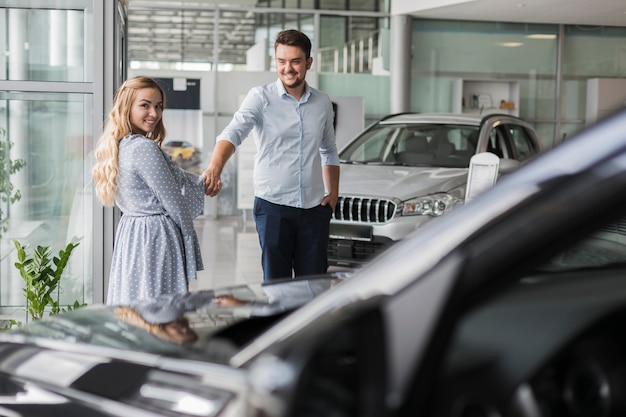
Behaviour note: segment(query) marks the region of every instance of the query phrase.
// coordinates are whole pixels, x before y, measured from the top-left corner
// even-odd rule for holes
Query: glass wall
[[[413,40],[411,111],[424,112],[452,112],[455,81],[459,79],[518,81],[520,86],[519,97],[519,115],[536,125],[547,145],[551,145],[554,132],[556,101],[557,59],[557,40],[558,26],[485,22],[438,21],[415,19],[413,25]]]
[[[0,3],[5,7],[0,8],[0,21],[7,30],[3,31],[1,40],[6,51],[2,79],[40,81],[66,81],[79,82],[92,81],[92,73],[85,68],[85,63],[91,61],[92,49],[86,49],[84,43],[90,17],[87,6],[91,1],[72,2],[74,7],[81,7],[77,10],[23,8],[25,3],[21,1],[5,1]],[[39,2],[43,5],[47,2]]]
[[[569,136],[584,127],[584,123],[586,116],[586,88],[588,78],[626,78],[626,50],[625,46],[626,28],[620,27],[594,27],[577,25],[579,26],[565,26],[564,31],[562,75],[563,73],[563,86],[560,97],[561,105],[561,135]],[[623,95],[626,99],[626,91]]]
[[[492,80],[510,80],[519,83],[519,115],[532,123],[539,133],[546,147],[551,147],[585,127],[586,97],[586,85],[589,78],[626,77],[626,60],[623,46],[626,35],[626,28],[518,24],[520,23],[444,21],[415,19],[413,23],[411,97],[411,110],[421,112],[445,112],[454,110],[453,103],[455,80],[461,79]]]
[[[104,21],[120,11],[116,0],[42,0],[24,1],[0,0],[0,28],[0,50],[5,51],[0,60],[0,153],[3,163],[0,170],[1,216],[0,243],[0,321],[10,319],[22,322],[28,321],[27,303],[23,290],[25,283],[14,263],[18,261],[15,241],[26,248],[27,258],[36,258],[34,251],[40,246],[50,248],[50,266],[54,267],[52,259],[71,242],[77,243],[64,270],[59,287],[52,295],[62,308],[75,303],[101,302],[103,282],[102,265],[104,235],[102,228],[94,225],[102,222],[102,209],[95,206],[92,190],[90,154],[96,137],[102,128],[103,110],[108,99],[104,99],[104,85],[109,85],[112,98],[115,69],[121,67],[104,50],[104,37],[114,40],[120,36],[110,26],[106,30]],[[120,46],[114,43],[113,49],[119,52]],[[94,240],[94,229],[98,235]],[[118,61],[125,58],[118,55]]]
[[[24,167],[8,177],[14,192],[19,192],[21,198],[13,203],[7,201],[2,204],[7,227],[2,236],[0,267],[0,305],[5,313],[13,313],[22,309],[25,303],[22,279],[13,264],[17,260],[13,239],[28,247],[27,252],[32,253],[37,246],[50,246],[54,256],[70,242],[79,242],[64,273],[59,296],[59,304],[91,302],[92,294],[91,234],[92,228],[92,198],[89,163],[84,158],[89,152],[92,141],[91,113],[93,108],[92,94],[0,92],[0,124],[5,130],[4,144],[12,143],[10,158],[14,161],[21,160],[25,162]]]
[[[63,82],[83,83],[94,79],[86,63],[93,61],[92,48],[85,48],[86,35],[93,25],[92,1],[74,2],[65,4],[73,9],[43,8],[53,5],[49,2],[38,2],[41,8],[23,8],[24,2],[3,2],[0,12],[0,20],[7,29],[0,40],[0,50],[8,51],[1,65],[0,80],[39,82],[25,84],[24,89],[43,91],[0,91],[0,127],[4,134],[1,138],[9,163],[5,163],[3,172],[4,190],[2,210],[4,225],[0,249],[0,313],[20,321],[27,320],[23,290],[24,283],[14,264],[17,260],[14,241],[26,246],[30,258],[37,246],[49,246],[54,256],[70,242],[80,243],[71,257],[60,284],[60,291],[55,294],[60,305],[91,302],[93,270],[91,261],[93,210],[89,165],[85,158],[89,153],[92,142],[93,97],[91,93],[76,93],[62,92],[70,87]],[[13,172],[8,166],[18,160],[24,165]],[[70,89],[89,89],[85,84]],[[12,200],[8,194],[20,197]]]

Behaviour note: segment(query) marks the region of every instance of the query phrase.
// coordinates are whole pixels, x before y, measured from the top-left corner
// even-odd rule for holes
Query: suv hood
[[[467,181],[468,169],[462,168],[418,167],[371,165],[357,165],[342,163],[340,177],[339,193],[343,196],[372,196],[392,198],[397,198],[402,201],[419,196],[423,196],[440,192],[448,192],[465,185]]]

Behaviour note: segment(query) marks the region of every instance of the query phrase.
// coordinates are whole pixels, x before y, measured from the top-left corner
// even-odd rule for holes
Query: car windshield
[[[169,147],[184,147],[184,142],[180,141],[171,141],[166,143],[165,142],[164,146]]]
[[[345,148],[340,154],[341,162],[348,163],[417,166],[458,167],[468,167],[470,158],[476,153],[478,130],[477,126],[449,124],[420,124],[402,123],[388,124],[380,123],[369,129]]]

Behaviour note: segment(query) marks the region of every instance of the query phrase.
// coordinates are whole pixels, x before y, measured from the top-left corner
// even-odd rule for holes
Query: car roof
[[[401,113],[388,116],[380,120],[379,124],[411,123],[426,123],[449,124],[462,124],[479,126],[485,115],[473,114],[449,113]]]

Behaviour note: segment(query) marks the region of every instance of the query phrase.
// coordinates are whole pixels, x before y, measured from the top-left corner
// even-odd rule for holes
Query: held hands
[[[217,195],[221,191],[222,187],[222,182],[220,178],[220,173],[216,170],[210,165],[202,174],[204,179],[205,187],[205,194],[208,196],[213,197]]]

